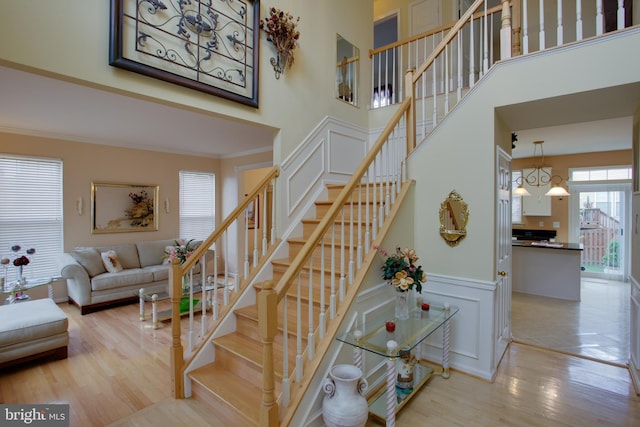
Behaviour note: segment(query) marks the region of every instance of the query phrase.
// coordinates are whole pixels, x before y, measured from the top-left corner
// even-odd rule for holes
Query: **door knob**
[[[503,277],[507,275],[508,274],[504,271],[500,271],[499,270],[498,275]]]

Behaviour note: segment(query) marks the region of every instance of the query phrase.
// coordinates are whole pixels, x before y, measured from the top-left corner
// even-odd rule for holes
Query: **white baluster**
[[[563,15],[562,0],[558,0],[557,3],[557,45],[559,46],[563,45]]]
[[[624,0],[618,0],[617,17],[617,29],[619,30],[625,28],[625,13]]]
[[[596,35],[602,35],[604,31],[604,24],[603,7],[602,0],[596,0]]]
[[[529,44],[528,39],[529,41],[528,30],[528,17],[527,0],[523,0],[522,7],[522,11],[523,33],[523,54],[529,54]],[[579,1],[581,0],[576,0]]]
[[[582,9],[582,0],[576,0],[576,40],[579,41],[583,39],[583,30]]]
[[[545,49],[546,47],[545,37],[544,18],[544,0],[539,0],[539,50],[541,51]]]
[[[386,427],[395,427],[395,410],[397,399],[395,388],[396,380],[396,367],[395,358],[389,357],[386,362],[387,366],[386,379],[386,400],[387,406]],[[395,355],[397,347],[397,343],[393,340],[387,341],[387,348],[389,355]]]

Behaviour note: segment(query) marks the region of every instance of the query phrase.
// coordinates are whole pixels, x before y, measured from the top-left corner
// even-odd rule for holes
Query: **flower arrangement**
[[[391,284],[398,291],[404,292],[415,288],[416,292],[421,292],[422,288],[422,283],[427,281],[426,273],[422,270],[422,266],[415,266],[419,259],[414,250],[408,248],[402,249],[398,247],[394,254],[389,254],[383,249],[377,248],[385,260],[381,268],[383,272],[382,278],[390,282]]]
[[[14,255],[13,261],[7,257],[3,257],[0,262],[4,267],[5,271],[4,274],[6,277],[6,271],[7,265],[11,263],[16,267],[18,267],[17,277],[17,281],[20,283],[24,282],[23,271],[23,267],[27,266],[31,261],[27,255],[31,256],[35,254],[36,251],[35,248],[29,248],[25,250],[26,255],[21,255],[17,254],[23,249],[19,244],[13,244],[10,248]]]
[[[279,78],[280,74],[284,72],[287,67],[292,65],[294,61],[293,51],[296,47],[301,33],[297,29],[297,25],[301,17],[294,18],[290,13],[271,7],[269,11],[269,16],[264,18],[260,22],[260,27],[267,35],[267,40],[275,46],[279,57],[270,59],[276,73],[276,78]]]
[[[171,262],[177,258],[180,264],[184,264],[187,260],[198,247],[193,243],[194,239],[187,241],[183,240],[185,239],[174,240],[174,246],[170,246],[165,249],[165,258],[169,261],[167,262]]]

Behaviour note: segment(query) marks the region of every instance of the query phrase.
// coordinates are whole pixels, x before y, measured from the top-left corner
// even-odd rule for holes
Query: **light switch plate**
[[[554,221],[553,224],[553,228],[560,228],[560,222],[558,221]]]

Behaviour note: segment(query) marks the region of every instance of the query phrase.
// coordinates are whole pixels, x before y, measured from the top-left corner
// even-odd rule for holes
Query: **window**
[[[522,179],[522,171],[518,170],[514,170],[512,173],[512,223],[515,224],[522,224],[522,196],[513,195],[513,191],[517,188]]]
[[[590,168],[586,169],[572,169],[570,172],[570,181],[574,182],[593,181],[629,180],[632,179],[632,174],[631,167],[625,166],[619,167]]]
[[[209,173],[185,171],[180,171],[180,237],[188,239],[193,239],[204,240],[212,233],[215,227],[215,178],[214,174]]]
[[[62,161],[53,159],[0,156],[0,257],[12,259],[24,255],[31,260],[24,270],[24,275],[27,279],[37,277],[54,277],[60,274],[55,259],[63,250],[62,171]],[[2,274],[6,274],[6,280],[11,281],[17,278],[17,268],[11,263],[3,269]],[[16,252],[10,251],[13,245],[20,245],[20,250]],[[32,247],[36,253],[27,255],[26,251]]]

